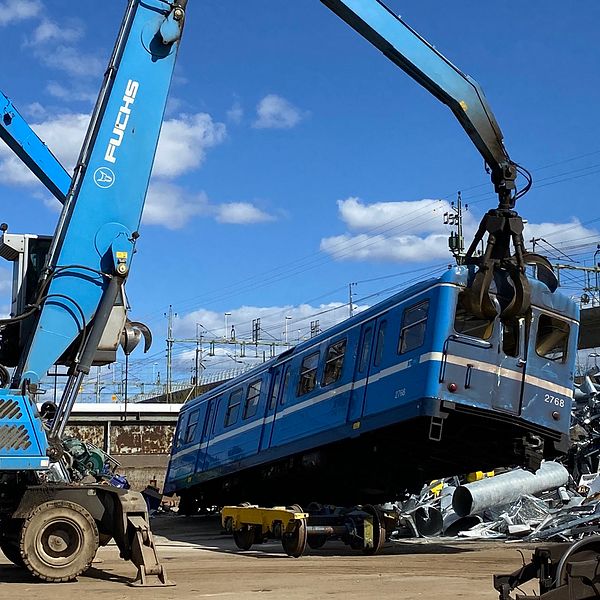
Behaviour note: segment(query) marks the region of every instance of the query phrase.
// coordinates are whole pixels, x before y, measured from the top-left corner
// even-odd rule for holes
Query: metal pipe
[[[568,471],[561,465],[555,462],[546,462],[534,473],[520,469],[457,487],[453,497],[453,508],[457,515],[463,517],[481,512],[489,508],[510,503],[517,500],[523,495],[535,495],[547,490],[558,488],[566,484],[569,476]]]

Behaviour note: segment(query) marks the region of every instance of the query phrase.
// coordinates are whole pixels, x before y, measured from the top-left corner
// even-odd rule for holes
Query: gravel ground
[[[330,598],[348,600],[379,599],[498,599],[492,584],[492,573],[512,572],[522,564],[520,548],[528,559],[533,548],[501,543],[447,540],[390,542],[379,556],[367,557],[333,541],[319,550],[309,550],[301,559],[291,559],[284,554],[276,541],[253,547],[249,552],[239,552],[230,537],[221,535],[217,519],[193,518],[165,515],[153,519],[152,524],[161,557],[177,587],[146,590],[126,586],[135,575],[134,566],[119,559],[116,547],[110,546],[100,549],[92,568],[77,581],[69,584],[40,584],[22,570],[13,566],[0,553],[0,598],[22,599],[67,600],[85,598],[146,599],[230,598],[244,600],[292,600]]]

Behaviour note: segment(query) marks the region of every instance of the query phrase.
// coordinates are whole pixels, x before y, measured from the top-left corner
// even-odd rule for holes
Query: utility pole
[[[353,295],[352,290],[353,286],[355,286],[358,284],[355,282],[351,283],[349,283],[349,317],[352,317],[354,313],[353,302]]]
[[[456,231],[452,231],[449,237],[449,248],[455,258],[457,265],[463,264],[465,255],[465,248],[463,230],[463,210],[461,192],[457,192],[457,200],[451,203],[451,211],[444,213],[444,224],[456,227]],[[465,205],[465,210],[468,210],[468,205]]]
[[[194,380],[194,384],[197,388],[199,385],[199,376],[200,366],[202,359],[202,335],[199,331],[199,323],[196,323],[196,344],[195,357]]]
[[[96,376],[96,403],[100,403],[100,375],[101,367],[99,366],[97,367]]]
[[[172,353],[174,340],[173,337],[173,318],[178,314],[173,312],[172,305],[169,305],[168,313],[164,313],[168,320],[167,335],[166,344],[167,342],[167,351],[166,380],[167,378],[166,387],[167,402],[171,403],[172,385]]]

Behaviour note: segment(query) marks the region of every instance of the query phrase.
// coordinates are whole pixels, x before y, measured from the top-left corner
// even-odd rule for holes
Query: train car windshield
[[[544,314],[539,315],[536,342],[536,351],[539,356],[546,358],[555,362],[565,362],[567,355],[570,327],[568,323],[555,317]]]
[[[454,329],[457,333],[486,340],[490,338],[492,334],[494,321],[477,317],[465,309],[463,302],[463,295],[459,293],[454,323]]]

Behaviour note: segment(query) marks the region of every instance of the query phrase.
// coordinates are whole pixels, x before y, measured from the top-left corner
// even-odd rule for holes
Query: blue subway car
[[[474,272],[470,267],[454,267],[438,278],[416,284],[248,372],[187,403],[180,413],[164,491],[180,495],[185,513],[200,507],[249,502],[268,505],[306,504],[314,501],[345,506],[386,501],[433,478],[474,470],[539,462],[567,451],[578,326],[578,307],[572,300],[551,291],[540,281],[531,280],[532,307],[524,318],[488,320],[474,317],[463,307],[464,291]]]

